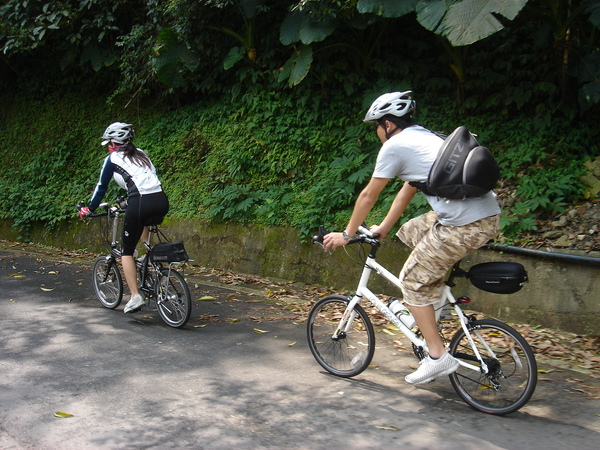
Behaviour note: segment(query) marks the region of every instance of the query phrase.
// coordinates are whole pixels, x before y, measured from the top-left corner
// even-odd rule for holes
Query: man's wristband
[[[342,233],[343,240],[344,239],[348,241],[352,239],[348,234],[346,230],[345,229]]]

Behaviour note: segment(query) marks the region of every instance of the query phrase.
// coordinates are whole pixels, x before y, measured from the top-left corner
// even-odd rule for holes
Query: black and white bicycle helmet
[[[364,119],[364,122],[373,122],[388,114],[389,114],[399,117],[405,116],[415,110],[416,102],[411,97],[413,91],[407,91],[403,92],[395,92],[383,94],[375,100],[369,109]]]
[[[115,122],[107,127],[107,128],[102,136],[103,142],[102,140],[101,145],[105,145],[112,141],[113,142],[119,144],[124,144],[131,140],[135,137],[135,133],[132,124],[130,124],[119,122]]]

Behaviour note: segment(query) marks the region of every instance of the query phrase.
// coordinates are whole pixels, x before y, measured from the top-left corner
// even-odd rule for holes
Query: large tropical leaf
[[[331,34],[335,29],[335,24],[333,20],[326,20],[318,22],[313,22],[307,14],[303,11],[293,11],[286,16],[282,23],[280,30],[280,42],[285,45],[300,41],[305,44],[310,44],[314,42],[321,42]]]
[[[245,17],[250,18],[251,18],[255,17],[257,13],[262,2],[261,0],[240,0],[240,6],[242,7]]]
[[[592,24],[598,28],[600,28],[600,0],[586,0],[585,3],[586,8],[586,12],[590,13],[589,19]]]
[[[155,49],[156,56],[153,59],[154,69],[159,79],[168,86],[173,87],[181,87],[185,84],[181,74],[184,67],[192,71],[196,69],[199,63],[198,57],[192,51],[188,49],[185,43],[179,41],[176,33],[170,29],[166,28],[160,31],[158,41],[158,45]]]
[[[246,54],[246,49],[243,47],[233,47],[228,54],[225,59],[223,64],[224,70],[228,70],[232,67],[243,58]]]
[[[290,86],[294,86],[301,82],[308,73],[312,64],[313,56],[312,48],[307,45],[301,45],[293,54],[283,67],[278,78],[280,82],[287,79]]]
[[[529,0],[420,0],[416,6],[417,20],[427,29],[445,37],[455,46],[469,45],[485,38],[505,28],[497,16],[501,16],[506,19],[513,20]]]
[[[419,0],[358,0],[357,5],[357,11],[362,14],[371,13],[379,15],[388,18],[395,18],[403,16],[414,11],[416,5]]]
[[[581,90],[581,94],[586,103],[590,105],[596,104],[600,102],[600,50],[589,54],[585,57],[582,65],[577,72],[579,80],[582,85]]]

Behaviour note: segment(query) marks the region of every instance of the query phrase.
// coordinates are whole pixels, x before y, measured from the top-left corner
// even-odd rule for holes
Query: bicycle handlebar
[[[122,197],[118,197],[114,202],[114,203],[111,207],[111,203],[105,202],[100,204],[99,207],[104,210],[104,212],[98,213],[93,213],[86,216],[89,218],[99,217],[103,217],[109,215],[121,214],[125,212],[127,207],[127,200]],[[85,207],[85,203],[81,202],[77,204],[77,209],[80,210]]]
[[[364,224],[359,226],[357,232],[357,237],[351,238],[348,242],[348,244],[361,243],[366,243],[373,246],[377,246],[380,245],[380,234],[371,232],[369,228]],[[323,246],[323,237],[329,233],[322,224],[319,228],[317,235],[313,236],[312,241],[313,244],[318,244]]]

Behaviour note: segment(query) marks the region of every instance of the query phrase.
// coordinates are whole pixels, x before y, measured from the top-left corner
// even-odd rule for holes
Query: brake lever
[[[329,233],[322,224],[319,227],[318,234],[314,236],[313,235],[312,242],[313,244],[317,244],[321,246],[324,250],[324,246],[323,239],[325,235],[329,234]],[[332,255],[332,249],[327,252],[331,255]]]

